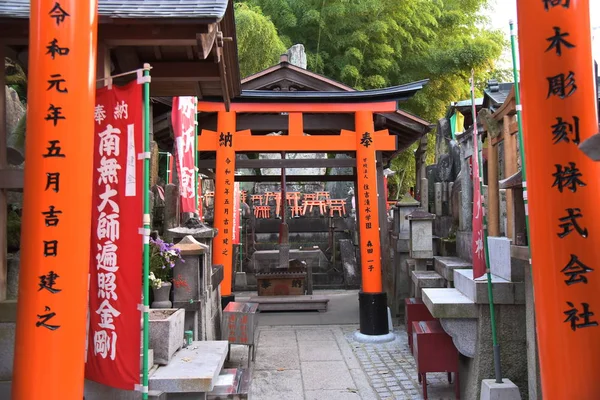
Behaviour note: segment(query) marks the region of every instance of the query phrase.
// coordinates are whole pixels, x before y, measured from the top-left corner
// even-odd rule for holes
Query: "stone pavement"
[[[288,325],[284,326],[259,326],[256,359],[252,366],[252,381],[250,399],[255,400],[313,400],[362,399],[366,400],[389,399],[423,399],[417,378],[414,360],[408,348],[406,333],[403,324],[395,328],[395,341],[382,344],[366,344],[355,342],[353,335],[359,325]],[[454,387],[447,382],[446,373],[428,374],[428,393],[431,400],[454,399]],[[243,346],[232,346],[230,366],[245,366],[247,361],[247,349]]]

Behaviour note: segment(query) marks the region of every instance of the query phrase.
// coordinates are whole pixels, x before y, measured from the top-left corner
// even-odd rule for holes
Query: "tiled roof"
[[[221,19],[225,13],[227,6],[229,0],[99,0],[98,11],[101,17],[130,19],[141,18],[188,18],[193,19],[198,18],[217,19]],[[0,18],[29,18],[30,0],[9,0],[11,1],[0,1]]]

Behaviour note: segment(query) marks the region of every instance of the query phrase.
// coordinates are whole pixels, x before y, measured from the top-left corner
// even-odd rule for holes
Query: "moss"
[[[19,216],[14,210],[10,210],[8,214],[7,229],[7,244],[8,252],[17,252],[20,247],[21,219]]]

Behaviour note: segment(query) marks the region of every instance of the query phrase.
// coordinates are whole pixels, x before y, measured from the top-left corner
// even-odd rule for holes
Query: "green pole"
[[[530,245],[530,229],[529,224],[527,191],[526,172],[526,164],[524,148],[524,143],[522,121],[522,109],[520,99],[519,79],[518,77],[516,56],[517,52],[516,47],[516,33],[513,27],[513,21],[509,20],[511,40],[512,59],[516,109],[517,110],[518,132],[518,136],[520,152],[522,178],[523,184],[525,213],[528,249]]]
[[[488,245],[488,240],[487,217],[485,212],[483,212],[483,233],[484,251],[486,268],[488,296],[489,301],[491,325],[492,336],[494,356],[494,362],[496,383],[502,383],[502,377],[500,359],[500,348],[497,339],[494,302],[493,298],[492,281],[490,267]],[[476,115],[474,75],[474,71],[472,69],[471,84],[471,95],[473,119],[473,134],[478,145],[478,154],[477,154],[479,166],[478,170],[479,174],[480,195],[483,197],[483,178],[482,147],[481,138],[478,133]],[[482,209],[484,209],[484,205],[482,200]]]
[[[171,155],[172,154],[168,153],[166,155],[166,164],[167,162],[166,171],[166,180],[165,180],[167,184],[170,184],[170,159]]]
[[[149,268],[150,252],[149,243],[150,221],[150,205],[149,184],[150,178],[149,174],[150,168],[150,158],[145,156],[143,170],[143,204],[144,212],[143,217],[144,237],[143,260],[144,258],[143,273],[143,300],[144,304],[143,321],[143,361],[142,365],[143,373],[143,390],[142,395],[144,400],[148,400],[148,390],[149,358],[148,354],[149,350]],[[144,88],[144,150],[145,154],[149,154],[150,148],[150,64],[144,64],[144,75],[145,79]]]
[[[198,123],[197,100],[196,96],[194,103],[196,108],[194,112],[195,121],[194,150],[194,172],[195,182],[194,186],[195,190],[195,208],[197,213],[199,217],[198,196],[199,196],[198,189],[199,176],[198,167],[198,147],[197,149],[198,141]]]

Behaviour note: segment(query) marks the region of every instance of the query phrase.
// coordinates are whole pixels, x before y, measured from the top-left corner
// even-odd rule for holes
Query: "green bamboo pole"
[[[198,165],[198,151],[197,147],[198,143],[198,122],[197,101],[196,96],[194,101],[195,107],[194,113],[195,121],[194,126],[195,124],[194,147],[194,174],[195,180],[194,184],[195,196],[195,206],[196,212],[199,217],[198,196],[199,196],[198,189],[199,176]]]
[[[485,212],[483,212],[483,240],[486,269],[488,296],[489,301],[491,325],[494,356],[495,378],[497,383],[502,383],[502,378],[500,358],[500,349],[497,338],[494,302],[493,298],[492,281],[490,267],[488,245],[488,240],[487,217]],[[480,195],[484,199],[483,182],[482,144],[478,131],[476,115],[474,73],[472,69],[471,84],[471,94],[473,121],[473,134],[478,146],[478,154],[477,154],[479,166],[478,171],[479,175]],[[485,208],[482,200],[482,212]]]
[[[513,22],[511,19],[509,22],[510,27],[511,43],[512,57],[513,71],[515,95],[515,100],[517,113],[518,129],[518,137],[519,143],[521,164],[522,182],[524,193],[524,200],[527,237],[528,248],[530,249],[530,228],[529,224],[527,191],[526,170],[526,164],[524,148],[524,144],[522,120],[522,109],[520,99],[519,79],[518,77],[516,56],[517,52],[516,47],[516,33],[513,27]],[[531,263],[531,257],[529,257],[530,265]]]
[[[144,212],[143,217],[144,237],[143,260],[144,258],[143,273],[143,300],[144,304],[143,321],[143,361],[142,365],[143,373],[143,390],[142,395],[144,400],[148,400],[149,350],[149,270],[150,252],[149,243],[150,221],[150,191],[149,184],[150,178],[149,174],[150,168],[150,158],[145,156],[143,168],[143,206]],[[146,80],[144,84],[144,153],[149,155],[150,149],[150,68],[150,64],[144,64],[144,76]]]

